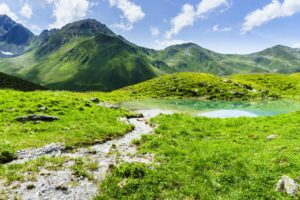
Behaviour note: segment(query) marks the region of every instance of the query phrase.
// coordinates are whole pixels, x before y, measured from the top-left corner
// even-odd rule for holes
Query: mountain
[[[269,72],[287,73],[300,72],[300,49],[287,47],[285,46],[278,45],[278,46],[273,47],[257,53],[252,54],[248,56],[251,61],[258,66],[264,68]]]
[[[193,43],[186,43],[188,44],[176,45],[167,48],[154,54],[154,58],[161,61],[178,72],[198,72],[211,73],[217,75],[228,75],[238,73],[251,73],[255,72],[264,73],[274,73],[278,72],[283,73],[291,73],[300,71],[300,50],[282,46],[276,46],[257,53],[245,55],[229,55],[217,53],[203,48]]]
[[[22,25],[18,23],[17,23],[7,16],[5,15],[0,15],[0,58],[3,57],[10,57],[22,54],[34,38],[34,34]]]
[[[16,25],[16,21],[15,23],[12,19],[5,15],[0,15],[0,36],[3,36],[4,35],[11,29]]]
[[[192,43],[171,46],[163,50],[158,51],[138,46],[128,41],[124,38],[116,34],[103,24],[93,19],[87,19],[68,24],[61,29],[45,30],[38,36],[33,38],[30,44],[30,48],[23,54],[19,56],[11,58],[0,59],[0,71],[40,84],[48,88],[59,90],[88,91],[94,90],[99,91],[110,91],[147,80],[161,75],[179,72],[197,72],[208,73],[216,75],[228,75],[242,73],[291,73],[300,71],[300,50],[282,46],[276,46],[257,53],[245,55],[234,55],[217,53]],[[6,18],[1,26],[0,32],[5,35],[16,26],[13,21]]]
[[[36,52],[37,57],[38,56],[44,56],[56,50],[57,50],[75,38],[86,37],[92,37],[98,34],[102,34],[111,36],[115,36],[115,34],[103,24],[95,20],[91,19],[86,19],[88,20],[83,20],[72,23],[65,26],[60,30],[43,31],[39,38],[45,38],[44,41],[41,44],[41,45]],[[46,34],[50,35],[46,38],[45,37],[45,33]]]
[[[203,48],[195,44],[191,43],[184,44],[171,46],[161,51],[157,51],[153,56],[154,59],[164,63],[169,66],[177,72],[203,72],[215,74],[227,74],[232,72],[231,68],[224,64],[222,55],[209,50]]]
[[[108,91],[144,81],[150,79],[159,75],[160,73],[151,63],[151,61],[144,49],[129,42],[114,33],[103,24],[94,20],[83,20],[66,25],[62,29],[49,32],[43,32],[35,41],[35,47],[30,51],[18,57],[0,60],[0,70],[7,73],[41,84],[48,88],[60,90],[62,89],[78,91],[97,90]]]
[[[46,90],[42,86],[20,79],[16,77],[10,76],[0,72],[0,89],[13,89],[23,91],[27,91],[42,90]]]

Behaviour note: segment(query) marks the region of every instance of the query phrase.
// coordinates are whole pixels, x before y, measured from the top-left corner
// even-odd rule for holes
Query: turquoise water
[[[248,117],[267,116],[271,116],[280,114],[284,114],[296,111],[300,111],[300,102],[295,101],[283,100],[274,101],[254,102],[250,103],[240,102],[216,101],[191,100],[173,99],[161,100],[153,99],[151,100],[135,101],[123,103],[122,106],[135,110],[149,110],[154,109],[167,110],[175,112],[189,113],[195,115],[217,118],[239,117],[244,116]]]

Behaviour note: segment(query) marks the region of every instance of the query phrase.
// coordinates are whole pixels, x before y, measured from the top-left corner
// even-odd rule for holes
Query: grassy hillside
[[[151,121],[159,126],[153,135],[145,136],[142,140],[135,143],[139,146],[139,153],[152,153],[156,155],[156,164],[151,165],[133,164],[124,164],[114,170],[111,176],[101,185],[98,199],[198,199],[226,199],[230,200],[251,199],[295,199],[283,193],[276,192],[275,187],[281,176],[287,175],[299,181],[300,161],[298,154],[300,137],[299,132],[300,112],[272,117],[227,119],[210,119],[183,115],[161,116]],[[270,141],[265,138],[275,133],[279,138]]]
[[[39,90],[43,90],[46,89],[41,86],[18,78],[15,78],[17,77],[7,75],[0,72],[0,89],[11,89],[23,91],[30,91]]]
[[[181,98],[199,98],[208,99],[231,100],[240,99],[238,100],[263,99],[292,98],[299,98],[300,90],[300,75],[298,74],[287,75],[273,74],[255,74],[235,75],[227,77],[220,77],[209,74],[195,73],[180,73],[176,74],[168,75],[157,78],[113,92],[113,94],[123,96],[129,96],[133,98],[143,98],[147,97],[156,98],[174,97]]]
[[[59,142],[63,143],[68,147],[80,146],[93,144],[105,141],[114,137],[121,136],[133,128],[119,121],[119,118],[128,114],[128,112],[121,110],[114,110],[102,107],[88,101],[90,97],[84,94],[63,92],[21,92],[10,90],[0,90],[0,135],[1,139],[0,144],[0,163],[2,158],[2,154],[6,152],[14,154],[17,150],[31,148],[37,148],[51,143],[55,143]],[[23,123],[16,121],[16,117],[26,116],[32,114],[39,114],[58,117],[59,120],[52,122],[46,122],[42,123],[34,122]]]
[[[239,81],[243,83],[249,83],[253,85],[255,87],[259,87],[272,92],[273,93],[278,94],[279,96],[288,98],[291,97],[299,97],[300,95],[300,74],[296,73],[294,74],[287,75],[281,74],[252,74],[234,75],[229,78],[234,81]]]
[[[161,51],[156,52],[153,56],[154,59],[162,62],[169,66],[177,72],[196,72],[209,73],[217,75],[226,75],[236,73],[243,73],[255,71],[258,72],[267,72],[251,63],[245,62],[243,60],[235,61],[233,58],[237,56],[228,56],[211,51],[203,48],[195,44],[191,43],[186,43],[188,44],[177,45],[169,47]]]
[[[221,199],[292,199],[283,193],[276,192],[275,187],[277,182],[282,175],[288,175],[299,182],[300,161],[298,154],[300,112],[270,117],[227,119],[211,119],[178,114],[167,116],[160,116],[151,120],[154,125],[158,125],[154,133],[133,142],[141,155],[153,155],[155,159],[154,163],[147,165],[137,163],[116,165],[101,185],[99,195],[96,199]],[[83,93],[43,91],[29,92],[20,92],[12,90],[0,90],[0,152],[0,161],[5,162],[9,159],[13,159],[15,152],[21,149],[40,147],[51,143],[62,142],[69,148],[87,146],[121,136],[133,128],[132,126],[121,122],[120,118],[129,115],[128,111],[120,109],[111,109],[100,107],[88,100],[96,96],[105,101],[125,101],[135,98],[160,97],[183,98],[199,98],[233,100],[250,100],[284,98],[299,98],[300,74],[287,75],[275,74],[257,74],[235,75],[227,77],[220,77],[208,74],[196,73],[180,73],[160,77],[132,86],[108,93],[103,92]],[[26,181],[31,184],[42,168],[50,169],[54,171],[61,169],[67,161],[74,162],[73,173],[81,177],[90,177],[84,172],[97,166],[96,162],[86,163],[80,158],[75,160],[71,158],[58,156],[53,158],[41,158],[17,165],[10,165],[0,164],[0,178],[9,184],[18,181]],[[15,118],[32,114],[39,114],[55,116],[60,119],[52,122],[31,122],[25,123],[17,122]],[[278,137],[272,140],[266,140],[267,136],[276,134]],[[25,179],[22,175],[30,173],[31,179]],[[80,42],[89,42],[89,38]]]
[[[76,22],[66,25],[62,29],[46,31],[42,32],[40,36],[36,37],[26,53],[18,57],[10,58],[0,59],[0,71],[12,75],[40,84],[50,89],[80,91],[109,91],[142,82],[161,75],[183,72],[198,72],[224,76],[243,73],[292,73],[300,70],[300,50],[282,46],[276,46],[257,53],[246,55],[227,55],[214,52],[203,48],[195,44],[191,43],[171,46],[163,50],[158,51],[137,46],[124,38],[115,34],[103,24],[94,20],[89,19]]]
[[[79,91],[94,90],[100,90],[105,91],[115,89],[147,80],[156,76],[157,72],[149,63],[146,56],[143,56],[138,48],[133,47],[117,37],[104,35],[100,34],[95,37],[83,37],[75,39],[66,44],[57,51],[41,58],[36,57],[35,52],[29,52],[20,57],[1,60],[1,70],[35,82],[52,89],[62,89]]]
[[[226,75],[238,73],[254,73],[269,72],[292,73],[300,70],[300,53],[299,49],[295,49],[283,46],[276,46],[257,53],[246,55],[230,55],[220,54],[203,48],[193,43],[186,43],[188,44],[177,45],[169,47],[161,51],[159,51],[153,54],[154,59],[158,60],[166,64],[178,72],[198,72],[211,73],[217,75]]]
[[[70,24],[54,32],[44,36],[42,44],[36,41],[36,47],[22,56],[13,58],[0,60],[0,71],[15,75],[42,85],[52,89],[82,91],[87,91],[95,90],[108,91],[147,80],[152,78],[162,73],[152,65],[148,57],[143,48],[138,47],[128,42],[120,36],[117,36],[102,24],[93,20],[85,20]]]

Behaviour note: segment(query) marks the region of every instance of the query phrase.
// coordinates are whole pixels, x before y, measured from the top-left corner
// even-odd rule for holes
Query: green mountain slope
[[[153,54],[154,59],[166,64],[178,72],[199,72],[210,73],[218,75],[226,75],[238,73],[251,73],[255,72],[259,73],[263,72],[270,73],[278,72],[283,73],[289,73],[298,72],[300,69],[300,50],[282,46],[276,46],[257,53],[246,55],[230,55],[220,54],[203,48],[193,43],[186,43],[188,44],[177,45],[169,47],[161,51],[159,51]]]
[[[300,70],[300,49],[296,49],[278,45],[278,46],[273,47],[265,50],[261,52],[255,53],[248,56],[257,66],[263,67],[270,72],[288,73],[299,72]]]
[[[62,28],[43,32],[33,40],[28,51],[24,54],[17,57],[0,59],[0,71],[9,74],[37,83],[51,89],[63,90],[86,91],[94,90],[101,91],[109,91],[148,80],[161,75],[182,72],[195,72],[208,73],[216,75],[227,75],[245,73],[292,73],[300,71],[300,50],[282,46],[276,46],[257,53],[245,55],[229,55],[217,53],[206,49],[192,43],[171,46],[163,50],[158,51],[137,46],[124,38],[115,34],[103,24],[95,20],[89,19],[69,24]]]
[[[62,89],[78,91],[95,90],[108,91],[147,80],[159,75],[160,71],[153,67],[144,49],[132,44],[121,37],[116,35],[112,32],[104,25],[94,20],[84,20],[67,25],[60,30],[55,31],[36,43],[36,47],[22,56],[14,58],[0,60],[0,70],[40,84],[48,88],[55,89]]]
[[[30,91],[39,90],[43,90],[46,89],[39,85],[31,83],[32,82],[25,81],[21,79],[11,76],[5,74],[0,72],[0,89],[12,89],[22,91]]]
[[[164,63],[169,66],[177,72],[203,72],[215,74],[227,74],[235,71],[223,64],[223,59],[222,55],[216,53],[200,47],[198,45],[191,43],[186,43],[188,44],[176,45],[172,46],[165,49],[161,51],[154,53],[153,58],[158,61]]]

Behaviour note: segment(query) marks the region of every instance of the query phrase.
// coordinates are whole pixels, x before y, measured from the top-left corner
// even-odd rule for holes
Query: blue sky
[[[88,18],[93,18],[105,24],[118,34],[139,45],[152,48],[160,49],[172,44],[187,42],[193,42],[205,48],[224,53],[248,53],[258,51],[279,44],[300,48],[300,0],[0,0],[0,14],[6,14],[31,29],[35,34],[39,34],[43,29],[55,28],[59,28],[67,23],[81,19]]]

